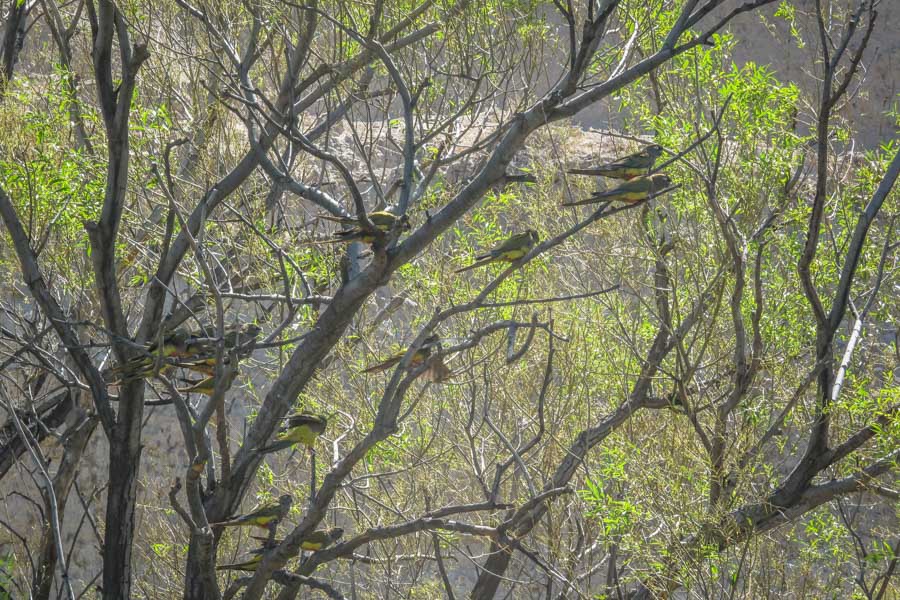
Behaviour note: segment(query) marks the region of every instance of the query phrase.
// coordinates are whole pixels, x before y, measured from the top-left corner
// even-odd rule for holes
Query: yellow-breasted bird
[[[440,347],[440,338],[437,334],[432,334],[425,339],[421,347],[414,353],[410,363],[411,368],[417,367],[430,357],[433,348]],[[400,362],[405,354],[405,351],[394,355],[382,362],[367,368],[362,371],[364,373],[377,373],[388,369]]]
[[[182,388],[176,388],[180,393],[195,393],[212,396],[215,388],[215,376],[211,375],[203,379],[194,381],[188,380],[189,386]],[[233,381],[238,373],[238,369],[230,369],[226,371],[227,383],[225,389],[229,389]]]
[[[225,521],[214,523],[210,523],[210,526],[226,527],[231,526],[254,526],[266,529],[279,522],[283,517],[287,515],[293,502],[292,495],[286,494],[281,496],[277,502],[266,504],[259,507],[247,514]]]
[[[240,343],[241,347],[246,346],[260,334],[261,328],[254,323],[226,327],[223,333],[224,346],[226,350],[232,349]],[[217,332],[215,327],[205,326],[191,333],[188,342],[192,355],[206,354],[214,352],[216,348]]]
[[[344,532],[342,528],[333,528],[326,531],[321,530],[312,532],[301,540],[301,550],[314,552],[326,548],[340,538]],[[270,547],[276,547],[282,543],[283,539],[275,539]],[[268,543],[268,538],[256,536],[250,536],[256,539]],[[260,551],[265,550],[261,548]]]
[[[302,550],[314,552],[323,550],[336,541],[343,535],[343,528],[333,528],[327,531],[321,530],[312,532],[303,538],[300,545]]]
[[[516,234],[507,239],[487,253],[475,257],[477,261],[470,265],[456,270],[455,273],[460,273],[487,264],[498,261],[511,263],[525,256],[538,241],[539,237],[536,231],[529,229],[524,232]]]
[[[323,243],[334,243],[358,241],[365,243],[373,243],[376,238],[375,232],[362,227],[356,218],[342,217],[321,216],[320,218],[338,222],[351,228],[336,232],[334,238],[323,240]],[[369,219],[377,230],[386,233],[390,231],[399,220],[399,231],[408,231],[412,228],[407,215],[398,216],[389,211],[376,211],[368,214]]]
[[[185,362],[178,362],[176,366],[209,376],[211,376],[215,373],[216,357],[212,356],[197,361]],[[223,365],[227,366],[231,363],[227,355],[223,360]]]
[[[205,356],[199,360],[179,361],[176,365],[183,368],[210,376],[215,373],[216,358],[215,353],[216,349],[213,340],[214,332],[202,331],[198,333],[192,333],[192,340],[195,340],[194,345],[203,345],[204,352],[196,354]],[[226,330],[223,337],[225,349],[230,350],[240,345],[239,358],[245,357],[251,353],[253,348],[253,343],[262,330],[258,325],[250,323],[237,327],[232,327]],[[224,359],[224,365],[230,364],[227,355]],[[204,337],[206,333],[211,333],[210,337]]]
[[[237,570],[250,572],[254,572],[262,560],[267,550],[272,548],[268,546],[264,546],[257,549],[250,551],[250,558],[240,562],[217,565],[215,570]]]
[[[587,199],[573,202],[563,203],[563,206],[573,206],[603,202],[622,201],[628,204],[634,204],[660,192],[670,186],[672,182],[668,176],[662,173],[657,173],[651,175],[641,176],[631,179],[612,189],[594,193]]]
[[[286,418],[287,424],[281,428],[273,443],[258,449],[259,452],[265,453],[272,452],[289,447],[297,443],[301,444],[309,448],[314,448],[317,439],[326,429],[328,420],[326,416],[302,412],[291,415]]]
[[[111,371],[119,377],[116,383],[123,383],[139,379],[144,379],[152,375],[156,366],[157,361],[155,357],[142,357],[131,360],[122,365],[118,365]],[[173,365],[164,359],[160,364],[159,373],[163,374],[168,372],[172,369]]]
[[[121,376],[122,380],[127,380],[145,377],[151,374],[160,355],[164,358],[181,357],[189,355],[189,340],[191,335],[186,329],[177,329],[167,334],[163,339],[161,348],[156,341],[148,347],[145,355],[134,358],[121,365],[114,367],[111,371]]]
[[[655,144],[646,146],[640,151],[611,162],[591,168],[580,168],[570,169],[566,172],[572,174],[598,176],[628,180],[646,174],[653,166],[664,150],[661,146]]]

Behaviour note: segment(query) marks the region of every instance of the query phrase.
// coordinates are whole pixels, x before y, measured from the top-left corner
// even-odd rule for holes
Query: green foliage
[[[317,454],[315,474],[304,452],[271,453],[263,461],[243,503],[271,501],[284,491],[295,494],[292,521],[304,514],[310,479],[317,483],[373,429],[376,412],[395,372],[364,374],[363,368],[405,348],[435,312],[468,303],[503,270],[502,264],[454,275],[453,271],[515,232],[534,227],[544,241],[587,217],[589,208],[560,209],[560,203],[614,182],[564,176],[567,166],[633,151],[638,138],[663,144],[669,158],[711,131],[721,111],[719,130],[665,169],[679,188],[647,204],[598,221],[509,277],[486,300],[498,304],[456,315],[437,328],[448,347],[499,319],[552,325],[553,362],[549,365],[551,337],[541,328],[522,357],[508,365],[506,332],[491,334],[474,347],[445,357],[452,376],[445,382],[414,381],[400,404],[403,422],[351,469],[328,509],[328,520],[355,532],[417,517],[439,507],[492,500],[521,507],[552,478],[580,436],[607,422],[645,380],[655,406],[630,413],[574,470],[577,493],[552,500],[542,525],[520,539],[567,576],[616,549],[625,584],[678,574],[694,597],[746,597],[806,590],[806,597],[849,596],[858,549],[832,504],[740,548],[700,542],[693,555],[681,551],[683,541],[738,507],[765,501],[801,454],[816,406],[816,383],[802,387],[815,360],[816,324],[797,276],[813,194],[808,109],[814,99],[780,75],[779,66],[734,62],[739,39],[722,33],[605,100],[619,133],[589,133],[558,121],[535,133],[508,169],[533,175],[536,182],[495,188],[429,247],[395,272],[368,298],[336,301],[346,246],[315,243],[335,227],[316,219],[321,209],[286,192],[277,211],[267,204],[273,176],[258,169],[212,214],[196,241],[221,287],[226,318],[257,319],[269,332],[278,326],[284,345],[255,350],[227,399],[232,449],[241,442],[276,376],[279,394],[296,394],[286,362],[326,311],[353,311],[296,400],[296,408],[332,415]],[[491,0],[450,15],[456,0],[432,2],[409,25],[437,31],[393,56],[417,97],[416,122],[418,170],[426,174],[439,154],[474,152],[437,173],[409,214],[415,229],[449,203],[477,171],[485,154],[477,147],[556,75],[568,47],[546,4],[531,0]],[[189,60],[177,44],[146,64],[132,105],[128,197],[117,254],[128,323],[139,315],[163,248],[166,222],[147,224],[147,214],[170,201],[156,175],[167,143],[190,132],[197,142],[172,152],[173,166],[197,154],[190,172],[178,175],[175,200],[185,218],[209,189],[247,156],[246,105],[235,94],[244,89],[209,65],[228,63],[218,39],[194,34]],[[99,215],[106,187],[103,127],[90,101],[83,107],[95,154],[74,146],[62,71],[48,78],[20,78],[0,113],[6,143],[0,146],[0,181],[16,203],[60,296],[70,299],[81,317],[100,323],[82,223]],[[376,178],[383,191],[397,174],[397,144],[404,133],[398,98],[382,61],[373,61],[373,82],[354,77],[338,83],[340,62],[367,50],[341,27],[366,28],[372,5],[325,0],[321,17],[308,59],[326,93],[297,123],[302,130],[349,97],[358,102],[318,143],[348,162],[362,189]],[[892,258],[840,396],[831,406],[831,444],[847,438],[900,403],[888,326],[897,321],[895,265]],[[858,213],[872,194],[899,142],[845,159],[841,145],[854,135],[849,123],[837,120],[825,214],[813,275],[824,302],[830,304]],[[430,563],[430,531],[365,545],[366,560],[323,565],[315,575],[341,582],[352,567],[364,594],[432,598],[444,593]],[[290,45],[302,43],[296,5],[265,3],[202,3],[229,42],[241,47],[258,8],[261,58],[246,75],[271,99]],[[682,6],[663,0],[622,0],[620,11],[582,89],[658,50]],[[146,518],[161,527],[141,543],[157,598],[177,597],[187,537],[163,492],[154,500],[165,507]],[[335,169],[281,138],[269,158],[292,155],[291,174],[351,206]],[[760,372],[733,412],[717,420],[735,381],[736,321],[748,331],[742,348],[749,349],[759,310]],[[216,307],[200,260],[189,251],[170,290],[173,306],[198,292],[207,299],[188,323],[212,321]],[[857,474],[859,465],[886,456],[900,444],[900,424],[894,419],[876,427],[871,443],[815,480]],[[853,309],[860,310],[879,274],[880,250],[897,235],[879,218],[858,268]],[[191,28],[163,10],[151,17],[141,2],[123,3],[129,22],[165,39],[170,24],[155,17],[175,18],[178,32]],[[456,560],[463,551],[482,557],[490,540],[441,530],[439,547]],[[720,431],[724,442],[722,472],[735,478],[718,506],[709,500],[716,479],[709,441]],[[865,541],[867,563],[881,569],[892,558],[888,535],[875,527]],[[804,44],[799,14],[790,2],[780,4],[773,24]],[[384,3],[380,31],[396,26],[422,3],[402,0]],[[492,528],[508,517],[505,508],[450,517]],[[706,294],[714,297],[684,340],[671,338]],[[727,228],[742,245],[743,289],[723,232]],[[647,355],[662,338],[668,353],[659,368],[647,374]],[[772,439],[748,465],[738,462],[771,427]],[[229,530],[218,555],[245,550],[244,540]],[[836,365],[848,341],[853,312],[835,339]],[[515,304],[522,301],[562,298],[615,286],[610,292],[576,300]],[[533,438],[538,441],[496,478],[501,462]],[[454,126],[426,139],[427,130],[450,115]],[[510,597],[533,591],[510,576]],[[173,416],[164,406],[152,414],[171,428]],[[171,452],[172,472],[183,474],[182,453]],[[784,186],[804,164],[799,185],[788,194]],[[321,303],[287,304],[309,294],[327,299]],[[777,225],[758,237],[755,231],[773,214]],[[368,207],[382,199],[363,189]],[[754,295],[758,253],[760,299]],[[591,577],[579,593],[595,593]],[[896,213],[896,190],[885,206]]]
[[[16,559],[15,554],[10,553],[0,557],[0,600],[13,600],[11,593],[13,578],[16,567]]]
[[[795,6],[788,2],[783,0],[780,4],[774,15],[775,17],[783,19],[789,27],[791,36],[797,48],[802,49],[807,45],[800,31],[796,16],[796,10]]]
[[[588,507],[586,514],[600,525],[602,534],[605,538],[616,538],[630,531],[642,512],[622,491],[628,479],[626,475],[626,457],[622,450],[614,448],[603,448],[599,469],[600,478],[595,479],[585,478],[585,489],[579,490],[579,495]]]
[[[30,214],[34,234],[52,226],[57,233],[72,235],[73,231],[80,228],[82,221],[95,218],[102,204],[105,181],[105,164],[70,145],[67,132],[69,116],[67,105],[69,100],[63,89],[63,73],[56,73],[43,90],[30,88],[31,82],[22,82],[16,92],[17,109],[15,115],[4,113],[4,130],[9,134],[0,153],[0,171],[3,185],[11,197],[24,203],[16,207],[24,214]],[[37,94],[43,95],[45,102],[40,105],[32,102]]]
[[[844,534],[844,528],[836,516],[826,512],[821,512],[807,519],[805,527],[806,540],[801,551],[812,559],[826,556],[832,560],[848,560],[852,555],[849,545],[850,541]]]

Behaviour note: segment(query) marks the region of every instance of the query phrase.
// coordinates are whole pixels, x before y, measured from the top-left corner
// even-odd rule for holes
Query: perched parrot
[[[194,381],[186,381],[190,384],[186,387],[176,389],[182,393],[193,393],[202,394],[208,396],[212,396],[214,392],[216,383],[214,374],[203,379]],[[238,373],[238,369],[228,370],[226,375],[228,380],[225,389],[229,389],[233,381]]]
[[[661,146],[655,144],[646,146],[640,151],[609,163],[590,168],[579,168],[567,170],[569,174],[598,176],[628,180],[638,176],[645,175],[654,165],[658,157],[662,154],[663,150]]]
[[[600,192],[596,192],[588,199],[572,202],[564,203],[563,206],[575,206],[603,202],[622,201],[629,204],[634,204],[656,194],[669,187],[672,183],[669,177],[661,172],[652,175],[635,177],[623,183],[618,187]]]
[[[180,361],[175,365],[180,367],[210,376],[215,373],[216,358],[215,353],[216,349],[211,340],[216,336],[214,331],[207,330],[192,334],[192,339],[197,340],[204,339],[203,359],[187,361]],[[240,345],[239,358],[249,355],[252,351],[253,343],[262,330],[258,325],[250,323],[237,327],[232,327],[226,330],[223,337],[225,349],[230,350]],[[230,364],[227,355],[224,359],[224,364]],[[209,337],[203,337],[208,333]]]
[[[156,342],[147,347],[147,355],[137,357],[113,368],[112,372],[120,376],[121,381],[128,381],[147,377],[152,374],[158,359],[179,358],[191,357],[194,350],[189,342],[191,334],[183,329],[177,329],[164,337],[161,348]],[[163,361],[161,371],[168,370],[168,365]]]
[[[422,345],[414,354],[409,367],[415,367],[420,365],[430,357],[433,347],[440,347],[440,336],[433,334],[425,339]],[[367,368],[362,371],[364,373],[377,373],[388,369],[400,362],[405,354],[405,351],[394,355],[382,362]]]
[[[301,549],[305,551],[316,551],[324,549],[333,543],[343,535],[343,528],[334,528],[327,531],[316,531],[308,535],[301,540]],[[274,547],[279,545],[284,541],[281,539],[275,539],[270,547]],[[268,543],[268,538],[256,536],[250,536],[256,539]]]
[[[324,549],[339,539],[343,534],[343,528],[333,528],[326,531],[315,531],[304,537],[301,542],[300,546],[302,550],[314,552]]]
[[[327,428],[327,417],[309,413],[298,413],[287,417],[287,425],[281,429],[272,444],[258,449],[262,453],[268,453],[287,448],[297,443],[301,444],[309,448],[314,448],[317,439]]]
[[[263,547],[250,551],[251,557],[246,560],[239,562],[220,565],[216,566],[216,570],[237,570],[250,572],[254,572],[262,560],[266,551],[271,548],[264,546]]]
[[[215,372],[216,358],[213,356],[196,361],[186,362],[181,362],[177,363],[177,366],[208,376],[212,376]],[[227,366],[230,362],[227,356],[224,357],[223,364]]]
[[[322,216],[320,218],[338,222],[351,228],[336,232],[334,238],[322,241],[322,243],[334,243],[358,241],[365,243],[371,243],[375,241],[376,237],[375,233],[360,226],[357,218]],[[377,211],[368,214],[369,219],[378,230],[385,233],[389,232],[399,218],[399,226],[401,231],[408,231],[412,228],[407,215],[398,216],[388,211]]]
[[[222,527],[250,525],[266,529],[279,522],[288,513],[293,502],[292,495],[286,494],[281,496],[277,502],[264,505],[259,507],[247,514],[225,521],[214,523],[210,523],[210,526],[217,526]]]
[[[538,235],[536,231],[530,229],[524,232],[516,234],[512,236],[485,254],[476,256],[476,262],[470,265],[456,270],[456,274],[487,264],[498,261],[511,263],[525,256],[538,241]]]

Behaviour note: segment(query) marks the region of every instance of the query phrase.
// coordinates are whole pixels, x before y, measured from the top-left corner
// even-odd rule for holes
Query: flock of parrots
[[[216,345],[218,339],[208,331],[192,333],[181,328],[170,332],[160,343],[150,345],[144,354],[112,369],[118,383],[147,378],[155,373],[181,368],[204,375],[202,379],[187,381],[187,387],[177,388],[179,392],[212,395],[215,387]],[[619,201],[631,204],[645,200],[665,191],[671,184],[669,177],[662,173],[649,174],[664,148],[654,144],[626,157],[597,167],[567,170],[569,174],[597,176],[626,180],[620,185],[611,189],[593,193],[589,199],[562,204],[571,206]],[[282,543],[273,539],[273,527],[288,514],[293,502],[291,495],[283,495],[275,502],[262,505],[248,513],[223,522],[211,523],[211,527],[253,526],[269,530],[270,537],[252,537],[264,543],[243,561],[217,566],[217,570],[254,571],[267,551]],[[328,424],[328,416],[304,412],[287,415],[284,425],[270,444],[257,448],[257,452],[264,454],[281,450],[299,444],[314,452],[317,438],[325,432]],[[357,241],[370,244],[396,226],[403,232],[412,228],[406,215],[398,216],[388,211],[376,211],[368,214],[368,218],[379,232],[367,230],[355,218],[321,217],[339,223],[345,227],[324,243],[332,243]],[[512,263],[526,255],[538,241],[538,233],[529,229],[511,236],[487,252],[475,257],[475,262],[455,271],[462,272],[494,262]],[[261,330],[255,323],[227,329],[223,337],[225,349],[229,351],[225,358],[226,366],[232,355],[239,359],[250,355]],[[341,527],[312,532],[301,541],[301,550],[313,552],[326,548],[343,535]],[[411,369],[422,365],[440,345],[440,337],[431,334],[413,355],[410,362]],[[376,373],[389,369],[401,361],[407,352],[401,352],[380,363],[365,369],[364,373]],[[238,372],[238,368],[228,368],[229,380],[225,385],[226,390]]]

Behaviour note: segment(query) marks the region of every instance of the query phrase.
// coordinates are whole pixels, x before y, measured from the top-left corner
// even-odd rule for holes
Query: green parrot
[[[655,144],[646,146],[640,151],[615,161],[592,168],[579,168],[567,170],[569,174],[598,176],[628,180],[638,176],[645,175],[653,166],[664,150],[661,146]]]
[[[422,346],[415,352],[410,363],[410,367],[417,367],[430,357],[433,347],[440,347],[440,337],[434,333],[425,339]],[[405,351],[396,354],[384,361],[373,366],[367,368],[362,371],[364,373],[377,373],[388,369],[400,362],[405,354]]]
[[[287,515],[293,503],[292,495],[286,494],[281,496],[277,502],[260,506],[249,513],[229,520],[215,523],[210,523],[210,526],[223,527],[248,525],[268,529],[273,525],[279,522],[283,517]]]
[[[342,536],[344,532],[342,528],[334,528],[326,531],[316,531],[308,535],[301,540],[301,549],[305,551],[311,551],[313,552],[321,550],[329,546]],[[270,547],[276,547],[282,543],[283,539],[275,539]],[[268,543],[268,538],[256,536],[250,536],[256,539]]]
[[[376,237],[375,233],[360,226],[357,218],[322,216],[320,218],[337,222],[350,228],[336,232],[334,238],[322,241],[322,243],[336,243],[358,241],[369,244],[375,241]],[[368,214],[369,219],[378,230],[385,233],[389,232],[399,218],[399,226],[401,231],[408,231],[412,228],[407,215],[398,216],[388,211],[376,211]]]
[[[136,357],[121,365],[114,367],[111,371],[119,376],[123,382],[147,377],[152,374],[157,360],[161,355],[163,359],[191,357],[194,350],[189,343],[191,335],[186,329],[177,329],[164,337],[161,348],[155,342],[147,348],[147,355]],[[169,366],[164,363],[161,371],[168,370]]]
[[[113,371],[118,377],[117,384],[124,383],[140,379],[146,379],[154,374],[157,359],[149,357],[144,357],[129,361],[123,365],[114,367]],[[164,359],[161,363],[159,370],[160,374],[168,373],[174,366]]]
[[[301,444],[309,448],[314,448],[317,439],[326,429],[328,421],[326,416],[307,413],[297,413],[286,418],[288,424],[281,429],[272,444],[258,449],[262,453],[268,453],[287,448],[297,443]]]
[[[196,344],[203,344],[204,352],[200,353],[204,356],[198,360],[184,361],[179,361],[176,366],[209,376],[214,375],[216,366],[215,348],[209,339],[214,337],[215,333],[209,330],[192,334],[192,339],[197,340]],[[258,325],[250,323],[237,327],[232,327],[226,330],[223,337],[226,350],[230,350],[240,344],[241,349],[238,357],[245,357],[252,352],[252,344],[262,331]],[[224,365],[230,364],[227,355],[224,359]],[[208,337],[203,337],[207,333],[211,333]]]
[[[215,376],[211,375],[200,380],[186,380],[190,385],[186,387],[176,389],[182,393],[196,393],[208,396],[212,396],[215,388]],[[238,369],[228,371],[226,375],[228,380],[225,390],[229,389],[233,381],[238,373]]]
[[[264,546],[263,547],[250,551],[251,557],[246,560],[239,562],[220,565],[216,566],[216,570],[237,570],[250,572],[254,572],[263,559],[266,551],[270,549],[270,547]]]
[[[525,256],[533,247],[537,243],[539,238],[536,231],[529,229],[524,232],[516,234],[507,239],[487,253],[475,257],[477,261],[470,265],[456,270],[455,273],[460,273],[487,264],[499,261],[511,263]]]
[[[339,539],[343,534],[343,528],[333,528],[326,531],[314,531],[302,539],[300,546],[302,550],[314,552],[319,551],[327,547]]]
[[[657,173],[652,175],[635,177],[612,189],[594,193],[589,199],[565,203],[561,206],[575,206],[603,202],[622,201],[628,204],[634,204],[656,194],[670,186],[672,182],[668,176],[662,173]]]
[[[176,366],[209,376],[214,375],[215,371],[216,357],[208,357],[197,361],[185,362],[178,362]],[[223,359],[223,364],[227,366],[230,362],[227,356]]]

